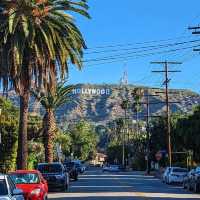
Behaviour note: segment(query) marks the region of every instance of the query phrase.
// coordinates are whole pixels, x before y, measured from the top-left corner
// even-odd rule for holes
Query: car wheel
[[[77,175],[74,177],[74,181],[77,181],[78,180],[78,176]]]
[[[69,189],[69,185],[67,183],[65,186],[65,190],[68,191]]]
[[[191,191],[191,187],[189,183],[187,185],[187,190],[190,191]]]
[[[194,188],[194,192],[197,193],[199,192],[199,189],[198,184],[195,183]]]
[[[45,195],[44,200],[48,200],[48,197],[46,196]]]

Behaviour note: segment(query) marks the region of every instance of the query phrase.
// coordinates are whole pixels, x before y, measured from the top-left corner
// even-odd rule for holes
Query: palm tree
[[[71,63],[76,65],[80,69],[82,66],[82,62],[83,50],[86,46],[82,36],[71,15],[67,14],[67,11],[78,13],[89,18],[87,11],[88,7],[85,0],[76,1],[70,0],[1,0],[0,3],[0,81],[3,85],[4,90],[14,88],[20,98],[20,115],[18,147],[18,161],[17,165],[18,169],[26,169],[27,165],[27,132],[28,110],[28,106],[30,95],[30,89],[34,87],[47,88],[47,82],[52,90],[55,86],[56,76],[63,78],[68,74],[68,60],[70,59]]]
[[[49,163],[49,162],[53,162],[53,145],[55,137],[56,131],[57,131],[55,117],[55,113],[58,108],[70,101],[72,101],[71,97],[73,86],[66,86],[65,87],[63,83],[58,83],[55,90],[48,90],[44,92],[38,91],[32,92],[33,96],[34,95],[44,108],[46,113],[45,114],[43,120],[43,133],[45,152],[45,161]]]
[[[139,112],[143,111],[142,110],[142,105],[141,101],[143,96],[144,96],[144,92],[143,89],[137,88],[135,88],[132,93],[132,96],[134,101],[133,106],[133,110],[136,114],[137,130],[137,136],[139,136]]]

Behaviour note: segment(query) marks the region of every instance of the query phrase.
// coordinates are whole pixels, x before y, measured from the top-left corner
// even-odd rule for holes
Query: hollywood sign
[[[101,89],[89,88],[75,88],[77,89],[73,89],[72,92],[75,96],[77,94],[90,95],[110,95],[111,93],[111,89],[105,88]]]

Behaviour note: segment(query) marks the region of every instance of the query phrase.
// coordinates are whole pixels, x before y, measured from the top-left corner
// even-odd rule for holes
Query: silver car
[[[11,179],[8,175],[4,175],[0,174],[0,200],[24,200],[23,193],[23,191],[19,189],[17,189],[15,185]]]
[[[168,184],[175,183],[183,183],[183,181],[185,177],[186,175],[187,177],[188,169],[184,168],[176,167],[172,167],[167,177],[167,182]]]

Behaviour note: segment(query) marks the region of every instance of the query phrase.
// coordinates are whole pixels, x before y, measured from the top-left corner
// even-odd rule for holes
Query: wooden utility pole
[[[165,94],[166,112],[166,132],[167,136],[168,150],[169,162],[170,168],[172,165],[172,153],[171,136],[171,132],[170,115],[170,109],[169,104],[172,102],[169,102],[169,83],[171,79],[169,79],[169,73],[173,73],[182,72],[179,70],[170,70],[168,69],[169,65],[179,65],[183,63],[177,62],[171,62],[165,61],[163,62],[151,62],[151,64],[159,64],[164,65],[164,70],[157,71],[153,71],[151,72],[158,73],[164,73],[165,75],[165,80],[163,84],[165,87]]]
[[[200,35],[200,26],[196,26],[194,27],[190,27],[187,29],[191,30],[193,35]],[[195,51],[200,52],[200,48],[196,49],[192,49]]]
[[[149,165],[150,161],[150,132],[149,128],[150,129],[149,125],[150,111],[150,107],[149,103],[150,105],[149,98],[149,91],[147,94],[146,105],[146,109],[147,115],[146,120],[146,124],[147,140],[147,174],[150,174],[150,163]]]

